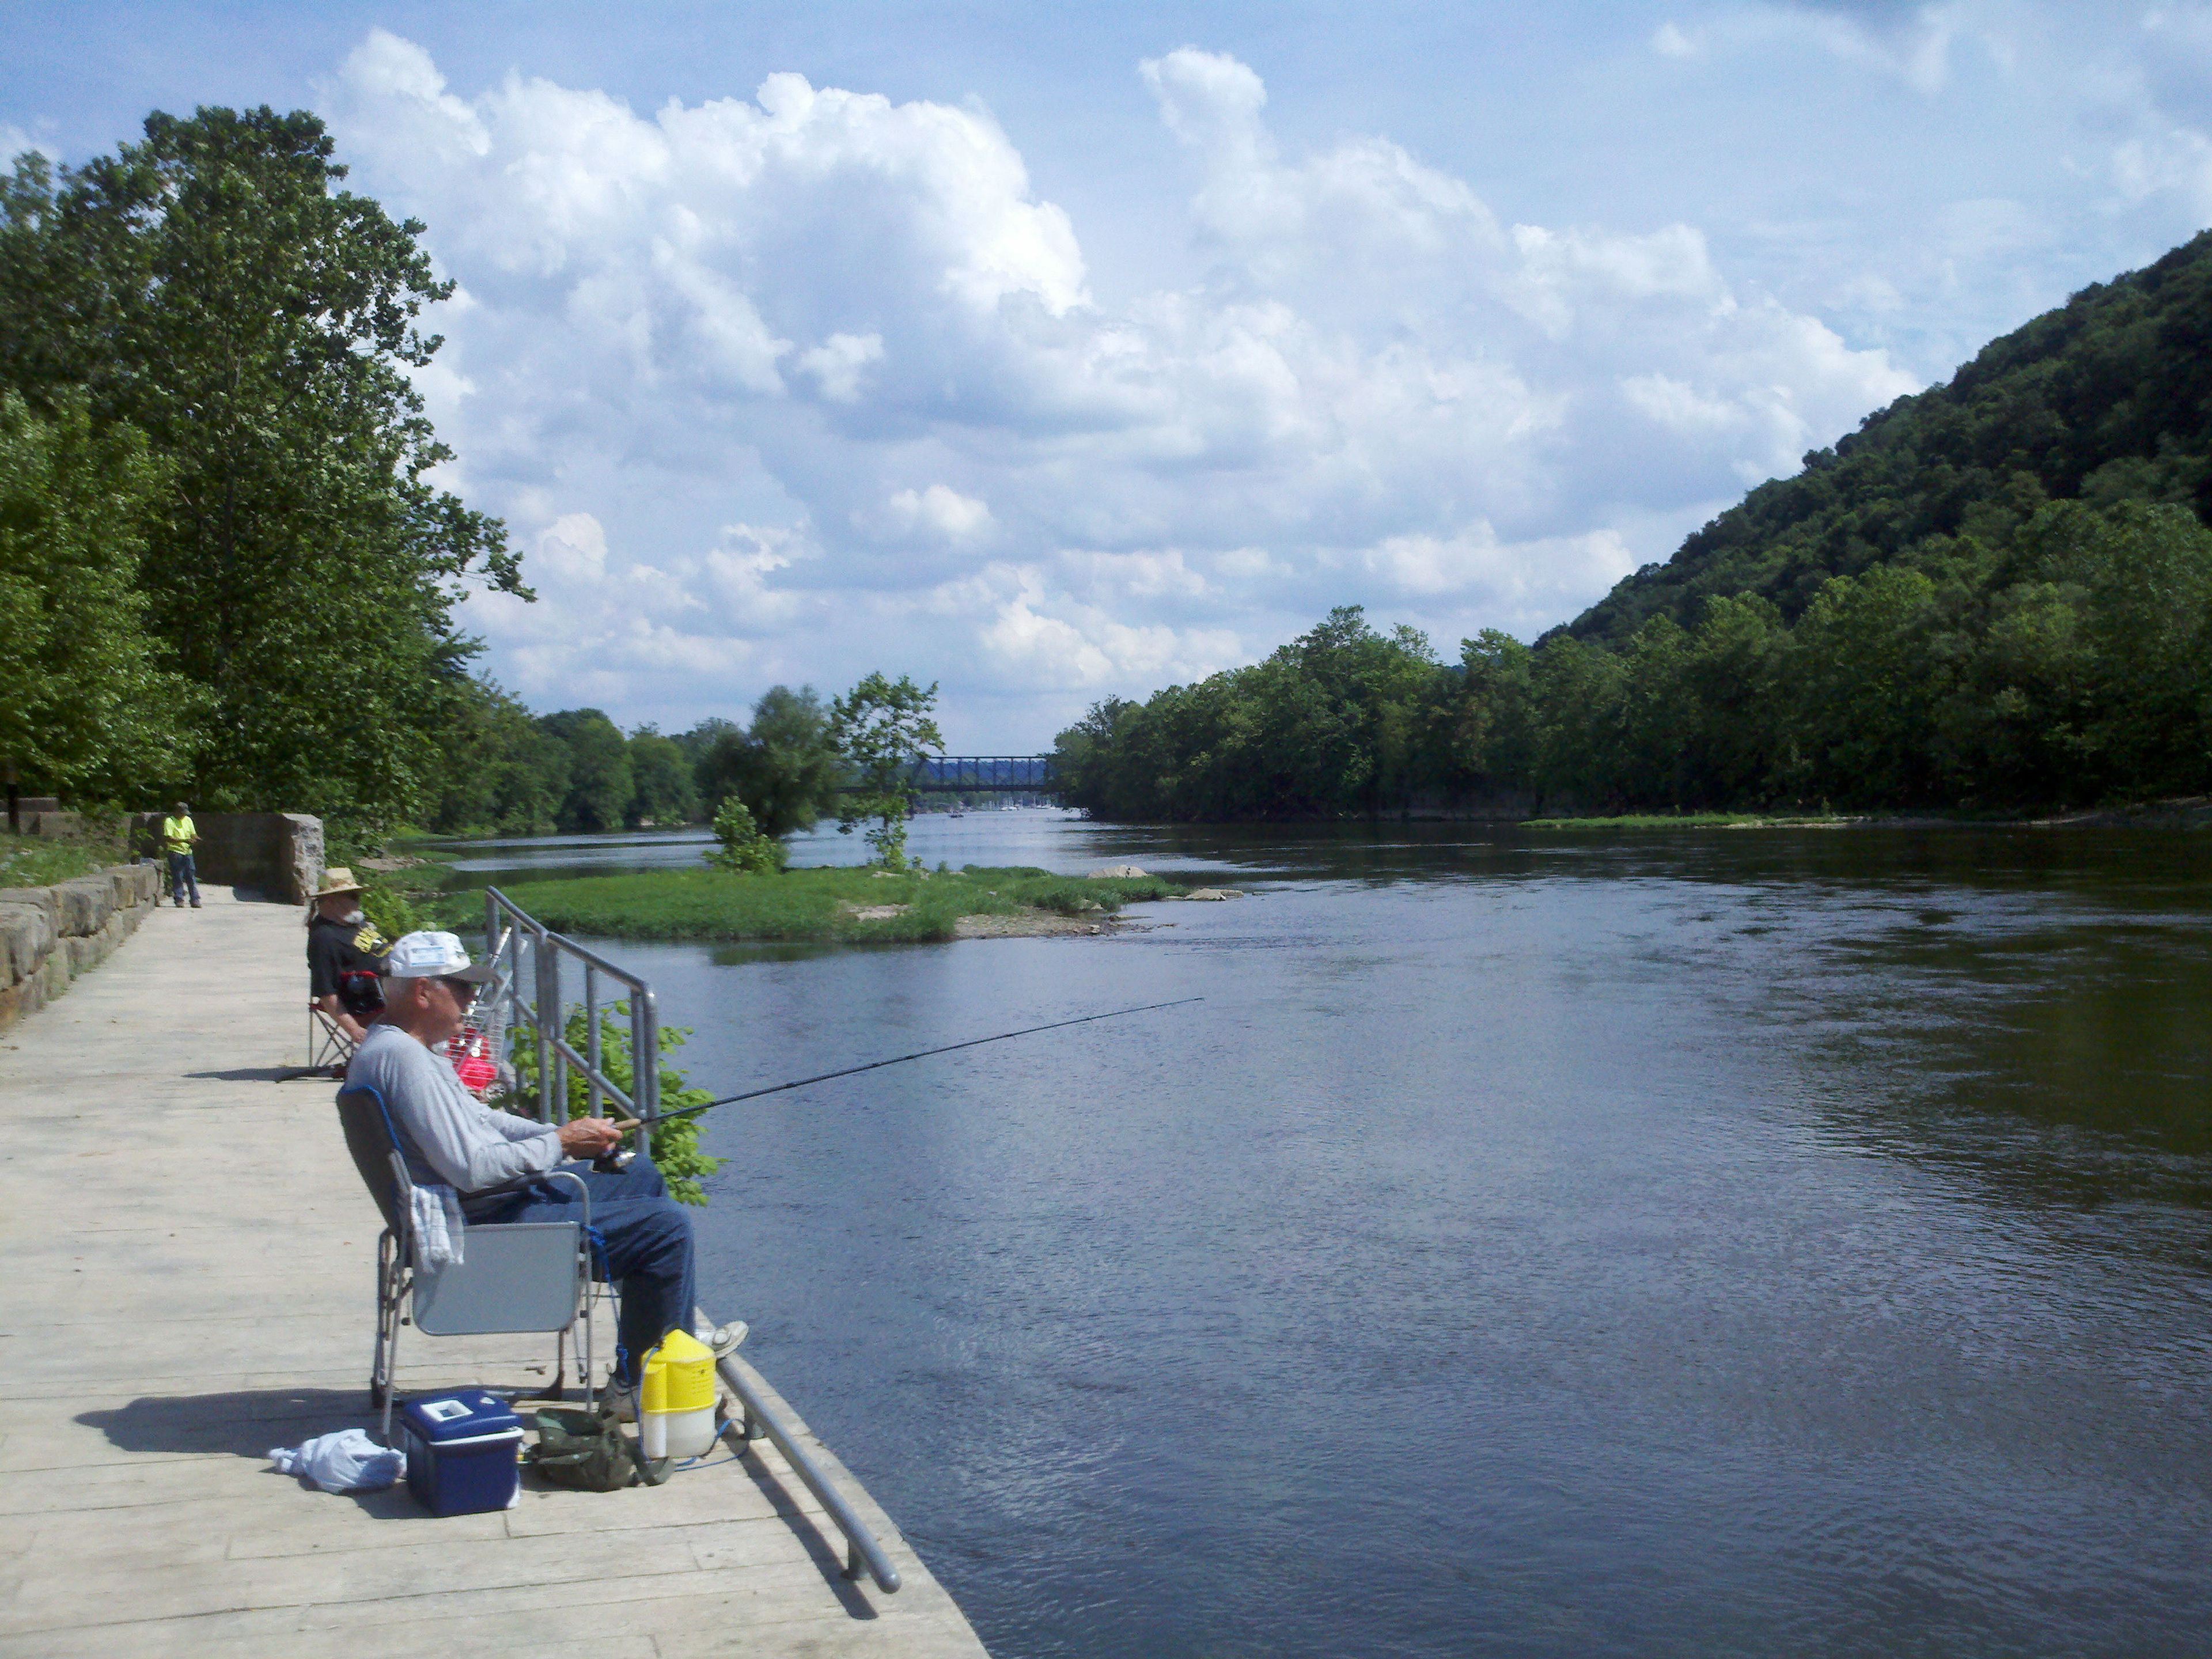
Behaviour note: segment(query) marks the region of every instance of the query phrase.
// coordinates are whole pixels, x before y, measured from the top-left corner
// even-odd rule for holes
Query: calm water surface
[[[742,1106],[709,1120],[708,1148],[728,1158],[702,1220],[704,1294],[755,1326],[750,1352],[892,1513],[999,1656],[2135,1654],[2212,1652],[2212,962],[2207,838],[2082,834],[1724,832],[1543,839],[1449,829],[1334,833],[1127,831],[1022,812],[920,823],[919,856],[1079,870],[1108,860],[1235,881],[1243,902],[1141,907],[1120,936],[866,950],[605,947],[653,978],[696,1079],[730,1090],[1097,1009],[1193,995],[1204,1004],[973,1050]],[[548,867],[696,860],[699,842],[541,850]]]

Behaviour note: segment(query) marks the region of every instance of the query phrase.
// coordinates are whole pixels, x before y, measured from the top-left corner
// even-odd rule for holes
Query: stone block
[[[40,908],[46,916],[51,928],[58,930],[60,918],[59,902],[53,889],[46,887],[0,889],[0,907],[25,906]]]
[[[67,950],[57,947],[48,952],[32,981],[41,986],[46,1001],[52,1001],[66,993],[70,977],[70,963]]]
[[[25,820],[24,833],[42,838],[64,839],[74,836],[82,832],[82,815],[73,811],[48,811],[40,812]]]
[[[44,1006],[46,1000],[42,985],[37,980],[31,980],[0,989],[0,1030],[5,1030],[19,1019]]]
[[[104,878],[79,878],[59,884],[57,890],[61,908],[61,933],[66,937],[87,937],[97,932],[112,908],[112,890]]]
[[[305,906],[320,883],[325,854],[323,827],[319,817],[301,814],[278,814],[281,823],[276,834],[283,851],[276,860],[278,894],[288,902]]]
[[[63,940],[70,975],[72,978],[87,971],[103,959],[106,953],[105,942],[98,933],[88,936],[73,936]]]
[[[0,978],[11,984],[21,982],[33,976],[52,949],[57,935],[49,914],[43,906],[0,904],[0,945],[4,945],[7,964]]]

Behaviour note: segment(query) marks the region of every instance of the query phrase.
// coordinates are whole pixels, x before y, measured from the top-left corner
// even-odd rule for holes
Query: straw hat
[[[324,872],[322,882],[313,895],[315,898],[342,893],[356,893],[363,890],[361,884],[355,880],[350,868],[344,866],[331,866]]]

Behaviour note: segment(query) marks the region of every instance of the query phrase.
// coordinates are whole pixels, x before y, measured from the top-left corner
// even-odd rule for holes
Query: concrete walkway
[[[161,1656],[589,1656],[591,1659],[697,1654],[981,1656],[968,1623],[866,1495],[809,1436],[808,1443],[884,1540],[905,1583],[895,1596],[842,1578],[842,1540],[766,1442],[739,1460],[677,1475],[667,1486],[603,1495],[530,1489],[504,1513],[431,1519],[401,1490],[356,1498],[320,1494],[269,1468],[266,1450],[350,1425],[374,1427],[366,1405],[378,1218],[343,1149],[327,1082],[276,1080],[303,1057],[305,971],[299,913],[214,890],[200,912],[161,908],[113,958],[0,1038],[0,1244],[8,1292],[0,1310],[0,1656],[154,1659]],[[552,1349],[536,1339],[427,1340],[407,1332],[402,1393],[470,1383],[532,1387],[546,1376]]]

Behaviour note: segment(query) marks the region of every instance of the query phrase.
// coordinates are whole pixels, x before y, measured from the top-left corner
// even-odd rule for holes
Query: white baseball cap
[[[448,932],[418,931],[404,936],[395,942],[388,954],[386,977],[399,979],[448,978],[478,983],[489,981],[492,971],[489,963],[472,963],[457,936]]]

